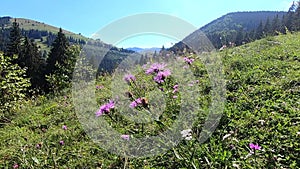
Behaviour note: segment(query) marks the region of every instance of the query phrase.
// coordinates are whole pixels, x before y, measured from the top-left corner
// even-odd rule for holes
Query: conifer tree
[[[271,34],[274,35],[277,33],[275,32],[282,32],[282,28],[279,17],[280,16],[276,15],[273,20],[271,26],[272,24],[271,29]]]
[[[56,71],[58,69],[57,64],[62,65],[62,66],[66,64],[65,63],[68,57],[67,54],[69,43],[64,33],[63,33],[61,28],[60,28],[56,38],[52,44],[52,45],[47,61],[47,67],[46,74],[49,75]]]
[[[47,61],[47,68],[46,72],[47,86],[48,91],[46,92],[61,92],[62,89],[70,87],[70,83],[72,79],[73,72],[75,65],[77,57],[78,58],[80,51],[80,47],[78,46],[70,46],[68,41],[65,35],[63,34],[62,29],[60,29],[57,36],[52,45],[52,47],[49,55]]]
[[[16,21],[16,19],[15,19],[12,26],[10,33],[9,42],[7,45],[6,50],[7,48],[6,54],[7,56],[11,56],[11,58],[14,54],[19,55],[19,54],[21,50],[21,37],[22,39],[21,31],[19,27],[19,25]]]
[[[43,60],[41,54],[39,51],[37,45],[33,42],[35,41],[31,40],[27,37],[25,37],[22,47],[21,53],[19,59],[20,60],[22,64],[20,65],[22,68],[26,67],[27,71],[26,70],[26,74],[30,79],[32,89],[42,89],[45,83],[45,79],[43,74],[45,63],[44,58]]]
[[[244,41],[244,37],[243,28],[240,28],[237,33],[236,40],[236,44],[238,45],[242,45],[243,41]]]
[[[272,24],[271,26],[270,20],[268,17],[264,26],[263,31],[264,35],[266,36],[271,34],[271,30]]]
[[[287,14],[285,15],[284,22],[285,27],[290,31],[292,30],[294,26],[293,25],[293,21],[296,8],[296,5],[294,1],[293,3],[289,9]]]
[[[257,39],[261,39],[263,36],[263,25],[262,20],[256,30],[256,34],[255,38]]]
[[[300,31],[300,0],[299,2],[298,0],[297,5],[295,5],[295,10],[294,10],[295,12],[293,13],[292,24],[292,28],[290,28],[294,31]]]

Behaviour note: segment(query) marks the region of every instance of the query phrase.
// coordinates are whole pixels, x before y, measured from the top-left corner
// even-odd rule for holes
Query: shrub
[[[1,89],[0,100],[1,104],[0,105],[0,122],[6,122],[10,121],[10,117],[12,114],[13,110],[17,108],[21,100],[22,100],[26,97],[25,93],[30,85],[29,79],[25,77],[25,74],[26,70],[22,69],[16,64],[12,64],[11,62],[12,58],[5,56],[1,53],[0,54],[0,61],[1,59],[0,68],[0,91]]]

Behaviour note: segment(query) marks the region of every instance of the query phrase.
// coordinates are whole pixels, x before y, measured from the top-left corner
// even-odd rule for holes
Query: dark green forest
[[[198,31],[203,32],[208,38],[214,46],[215,48],[219,49],[225,47],[239,46],[246,43],[252,42],[259,39],[269,36],[273,36],[281,34],[286,34],[286,31],[300,31],[299,22],[299,10],[298,6],[295,1],[294,4],[289,8],[288,12],[275,12],[269,11],[247,12],[236,12],[227,14],[221,17],[202,27]],[[188,41],[189,36],[184,40],[176,44],[168,50],[175,52],[183,51],[184,48],[190,48],[184,44],[184,41]]]

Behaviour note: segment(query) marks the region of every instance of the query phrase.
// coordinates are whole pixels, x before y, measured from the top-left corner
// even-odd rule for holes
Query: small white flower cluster
[[[180,132],[183,138],[185,138],[187,140],[191,140],[192,138],[192,130],[190,129],[185,129],[187,130],[183,130]]]

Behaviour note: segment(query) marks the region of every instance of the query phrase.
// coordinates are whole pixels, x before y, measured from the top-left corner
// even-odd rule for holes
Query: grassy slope
[[[59,28],[53,26],[40,22],[28,19],[20,18],[16,18],[17,23],[19,23],[20,28],[25,30],[29,30],[34,29],[32,30],[46,31],[50,32],[56,35],[59,30]],[[72,32],[65,30],[63,30],[64,34],[68,37],[72,37],[75,39],[79,39],[87,41],[89,39],[79,34],[76,34]],[[40,45],[41,50],[45,50],[49,52],[50,48],[45,45],[45,44],[40,42],[40,39],[35,39],[35,40],[39,47]],[[10,23],[5,27],[7,28],[11,27],[13,22],[14,22],[15,18],[11,18],[10,21]],[[43,37],[44,42],[46,38],[47,37]]]
[[[51,32],[55,34],[59,31],[59,28],[43,23],[36,21],[28,19],[20,18],[16,18],[17,23],[19,23],[20,28],[22,28],[26,30],[35,29],[33,30],[47,31]],[[70,36],[75,38],[76,39],[80,39],[87,40],[87,38],[81,35],[77,34],[74,33],[66,30],[63,30],[66,36]],[[14,20],[14,18],[13,18],[10,20],[11,24]]]
[[[239,47],[221,52],[227,81],[227,102],[221,122],[217,130],[207,142],[200,144],[183,141],[176,149],[176,156],[173,151],[168,151],[165,155],[144,159],[131,159],[128,164],[129,168],[169,168],[175,165],[179,168],[191,168],[193,162],[197,168],[243,168],[265,168],[269,166],[273,168],[292,168],[299,167],[300,147],[299,87],[300,75],[300,34],[286,35],[264,39]],[[88,168],[121,168],[124,163],[124,159],[106,152],[98,145],[92,142],[84,132],[74,113],[71,98],[62,96],[52,99],[40,98],[36,101],[30,101],[16,114],[12,123],[0,128],[0,168],[11,168],[16,163],[25,168],[82,168],[88,166]],[[248,157],[250,151],[249,146],[251,142],[260,144],[263,149]],[[108,87],[108,81],[100,81],[103,85]],[[195,151],[193,157],[189,159],[191,150]],[[62,125],[68,125],[67,131],[62,129]],[[64,140],[64,146],[59,145],[59,140]],[[225,135],[231,133],[227,139],[221,140]],[[35,146],[41,142],[41,149]],[[103,87],[104,94],[108,89]]]

